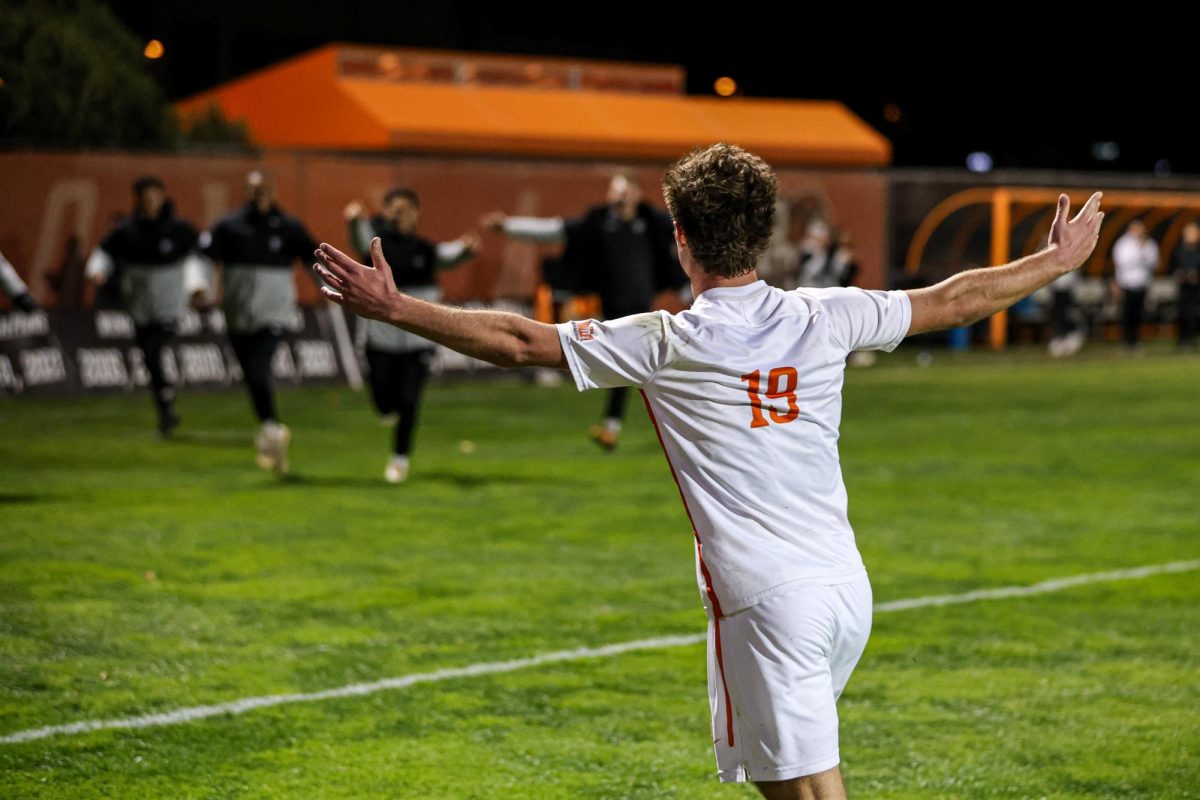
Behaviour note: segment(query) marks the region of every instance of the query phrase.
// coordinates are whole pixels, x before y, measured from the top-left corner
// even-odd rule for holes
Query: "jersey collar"
[[[710,288],[701,293],[696,299],[704,299],[709,300],[743,298],[751,296],[767,288],[766,280],[760,279],[752,283],[740,286]]]

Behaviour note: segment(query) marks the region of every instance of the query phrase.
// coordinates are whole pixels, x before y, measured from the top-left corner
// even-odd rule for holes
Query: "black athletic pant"
[[[145,366],[150,376],[150,384],[156,407],[161,415],[171,407],[174,396],[174,388],[165,373],[163,366],[163,352],[173,339],[175,332],[175,323],[148,323],[150,324],[134,326],[136,342],[142,353]]]
[[[281,332],[274,328],[262,328],[248,334],[230,333],[229,338],[243,373],[243,379],[252,402],[255,413],[260,422],[278,421],[273,392],[272,362],[278,345],[282,338]]]
[[[609,390],[606,402],[606,409],[605,418],[623,419],[628,395],[628,387],[617,387]],[[643,306],[620,304],[612,304],[602,299],[602,312],[606,320],[610,320],[647,311],[649,307],[649,301]]]
[[[617,387],[609,390],[608,397],[606,403],[606,418],[622,419],[624,414],[628,392],[628,387]]]
[[[1073,327],[1069,318],[1069,313],[1072,303],[1072,292],[1068,290],[1053,290],[1053,302],[1051,308],[1051,321],[1052,337],[1058,340],[1071,332]]]
[[[1123,300],[1123,331],[1125,344],[1130,347],[1136,346],[1140,341],[1141,327],[1144,315],[1145,301],[1147,293],[1145,289],[1133,290],[1125,289]]]
[[[369,370],[369,381],[373,401],[380,415],[395,414],[399,417],[395,429],[394,452],[398,455],[408,455],[411,451],[421,395],[428,376],[433,351],[429,349],[400,353],[377,350],[367,347],[366,354]]]
[[[1200,317],[1200,284],[1186,282],[1179,285],[1178,306],[1179,334],[1179,345],[1184,346],[1195,346],[1197,342],[1198,327],[1198,317]]]

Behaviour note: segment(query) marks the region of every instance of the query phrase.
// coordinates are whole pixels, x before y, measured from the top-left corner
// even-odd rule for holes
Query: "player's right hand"
[[[459,239],[465,251],[473,255],[478,255],[482,248],[482,242],[480,236],[476,233],[472,231],[462,235]]]
[[[501,232],[507,219],[507,215],[502,211],[492,211],[484,214],[480,217],[479,225],[482,228],[496,232]]]
[[[346,205],[343,212],[345,220],[348,222],[355,220],[364,215],[364,206],[357,200]]]
[[[318,263],[313,264],[313,268],[324,283],[320,290],[325,297],[359,316],[386,321],[396,301],[403,297],[395,285],[392,271],[383,255],[380,237],[374,237],[370,245],[371,266],[361,264],[328,243],[322,243],[314,254]]]
[[[1102,193],[1097,191],[1089,199],[1074,218],[1068,221],[1070,202],[1066,194],[1060,194],[1056,215],[1049,234],[1049,245],[1055,248],[1065,270],[1075,269],[1083,264],[1092,253],[1096,245],[1104,213],[1099,210]]]

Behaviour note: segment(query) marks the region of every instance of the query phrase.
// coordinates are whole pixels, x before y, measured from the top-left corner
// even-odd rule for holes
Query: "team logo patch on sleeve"
[[[596,337],[596,332],[594,327],[592,321],[588,321],[574,322],[573,325],[576,337],[580,341],[585,342],[594,340]]]

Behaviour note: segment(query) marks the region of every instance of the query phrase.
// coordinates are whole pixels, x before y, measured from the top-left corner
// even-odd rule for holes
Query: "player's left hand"
[[[1097,243],[1101,224],[1105,214],[1099,210],[1102,196],[1102,192],[1096,192],[1088,200],[1073,219],[1069,219],[1070,203],[1067,194],[1060,194],[1055,218],[1052,223],[1047,245],[1055,249],[1067,270],[1075,269],[1083,264],[1092,253]]]
[[[396,302],[404,296],[397,290],[391,270],[382,253],[381,240],[376,236],[370,243],[372,266],[360,264],[330,244],[322,243],[314,253],[318,262],[312,267],[327,285],[321,287],[322,295],[360,316],[387,321]]]

